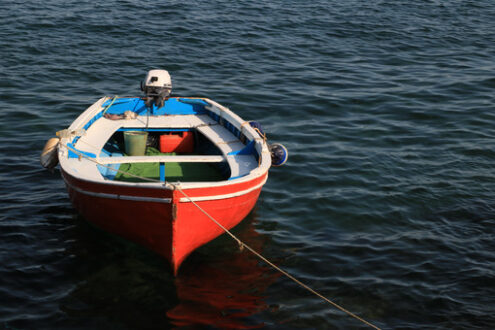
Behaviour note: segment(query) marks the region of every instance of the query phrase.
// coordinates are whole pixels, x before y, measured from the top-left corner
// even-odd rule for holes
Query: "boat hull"
[[[233,228],[247,216],[256,203],[263,185],[267,178],[267,173],[248,181],[211,187],[189,189],[183,188],[170,190],[166,188],[130,186],[86,181],[72,176],[62,169],[62,176],[66,184],[71,201],[78,212],[88,221],[108,232],[115,234],[144,246],[165,257],[169,262],[175,275],[181,264],[191,252],[225,232],[215,221],[228,230]]]

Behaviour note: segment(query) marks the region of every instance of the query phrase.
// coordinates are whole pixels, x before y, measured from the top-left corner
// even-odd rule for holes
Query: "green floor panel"
[[[214,165],[207,163],[178,163],[174,162],[165,164],[165,177],[166,181],[174,182],[178,181],[185,182],[191,182],[218,181],[225,180],[220,171]],[[124,174],[120,171],[115,177],[114,181],[139,182],[143,182],[143,180],[132,175],[158,180],[160,179],[160,175],[159,163],[124,163],[120,165],[119,170],[133,175]],[[174,155],[161,153],[155,148],[147,148],[146,155]]]

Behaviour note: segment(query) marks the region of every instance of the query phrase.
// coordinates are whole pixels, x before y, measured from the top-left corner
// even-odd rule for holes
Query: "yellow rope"
[[[113,104],[118,97],[116,94],[113,99],[109,105],[103,110],[102,115],[104,115],[107,111]]]
[[[248,245],[244,243],[203,209],[180,188],[180,183],[176,184],[175,183],[165,182],[172,186],[180,192],[194,205],[211,220],[233,239],[238,243],[241,249],[245,248],[255,255],[257,257],[288,278],[307,290],[333,306],[343,312],[374,329],[381,330],[380,328],[374,325],[327,298],[282,269],[274,264]],[[161,181],[140,176],[117,169],[112,168],[93,159],[87,156],[75,149],[69,146],[60,144],[76,153],[81,157],[89,160],[101,166],[111,169],[120,173],[126,174],[146,181],[155,182],[161,182]]]

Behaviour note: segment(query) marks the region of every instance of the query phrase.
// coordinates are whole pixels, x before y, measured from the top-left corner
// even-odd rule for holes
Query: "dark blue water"
[[[100,4],[88,0],[0,1],[0,329],[146,329],[178,327],[301,329],[341,328],[367,328],[279,275],[224,236],[190,255],[175,280],[165,262],[155,254],[90,227],[71,206],[58,170],[52,173],[42,169],[37,158],[46,140],[71,123],[85,108],[104,95],[139,95],[139,82],[150,68],[165,68],[172,73],[175,94],[208,97],[226,105],[245,119],[261,121],[271,141],[286,144],[291,155],[288,165],[273,170],[253,213],[234,232],[271,260],[344,307],[383,328],[412,329],[486,329],[495,328],[495,2],[487,0],[419,1],[186,1],[110,0]]]

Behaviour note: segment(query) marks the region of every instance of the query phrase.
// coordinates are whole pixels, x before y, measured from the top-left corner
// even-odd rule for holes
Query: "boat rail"
[[[112,157],[100,157],[96,160],[102,164],[109,164],[132,163],[152,163],[157,162],[161,163],[178,162],[190,162],[194,163],[203,162],[209,162],[213,163],[226,161],[225,157],[221,155],[159,155],[155,156],[134,156]]]

